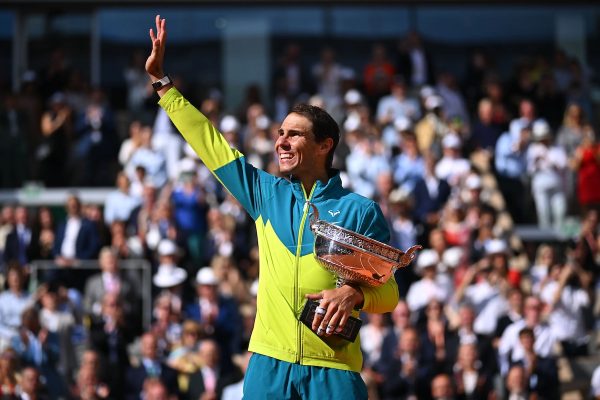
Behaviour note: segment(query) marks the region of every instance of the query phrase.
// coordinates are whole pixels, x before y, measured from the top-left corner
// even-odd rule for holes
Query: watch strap
[[[152,86],[155,91],[157,91],[166,86],[173,83],[173,82],[169,75],[167,74],[162,78],[152,83]]]

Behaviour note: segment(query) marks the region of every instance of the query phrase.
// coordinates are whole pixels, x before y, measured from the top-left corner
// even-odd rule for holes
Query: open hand
[[[166,20],[160,18],[160,15],[156,15],[156,35],[151,27],[149,31],[152,44],[152,51],[146,62],[145,67],[146,71],[154,81],[158,80],[164,77],[163,65],[166,42]]]

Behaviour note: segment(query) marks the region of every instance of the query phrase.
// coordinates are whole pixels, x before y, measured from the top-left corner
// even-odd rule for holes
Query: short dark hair
[[[326,164],[326,169],[331,169],[334,153],[340,139],[340,130],[336,121],[324,110],[318,107],[303,103],[299,103],[292,108],[291,113],[296,113],[308,119],[312,123],[315,140],[319,143],[328,138],[333,139],[333,146],[327,155]]]

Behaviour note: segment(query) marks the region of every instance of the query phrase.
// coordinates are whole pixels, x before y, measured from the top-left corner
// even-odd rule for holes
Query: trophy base
[[[342,332],[338,333],[334,333],[334,335],[342,338],[351,342],[354,342],[359,332],[362,322],[360,319],[353,317],[349,317],[344,328]],[[316,308],[319,306],[319,302],[315,300],[307,300],[299,320],[304,323],[308,328],[312,330],[312,324],[314,317]]]

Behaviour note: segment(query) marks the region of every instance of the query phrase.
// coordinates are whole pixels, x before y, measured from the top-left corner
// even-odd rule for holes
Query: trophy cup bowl
[[[314,253],[320,264],[338,277],[338,282],[342,284],[346,282],[365,286],[376,287],[383,285],[391,277],[398,268],[406,267],[415,259],[416,252],[423,247],[419,245],[412,246],[405,252],[373,239],[330,223],[320,220],[318,211],[312,203],[313,211],[310,222],[310,227],[315,236]]]

